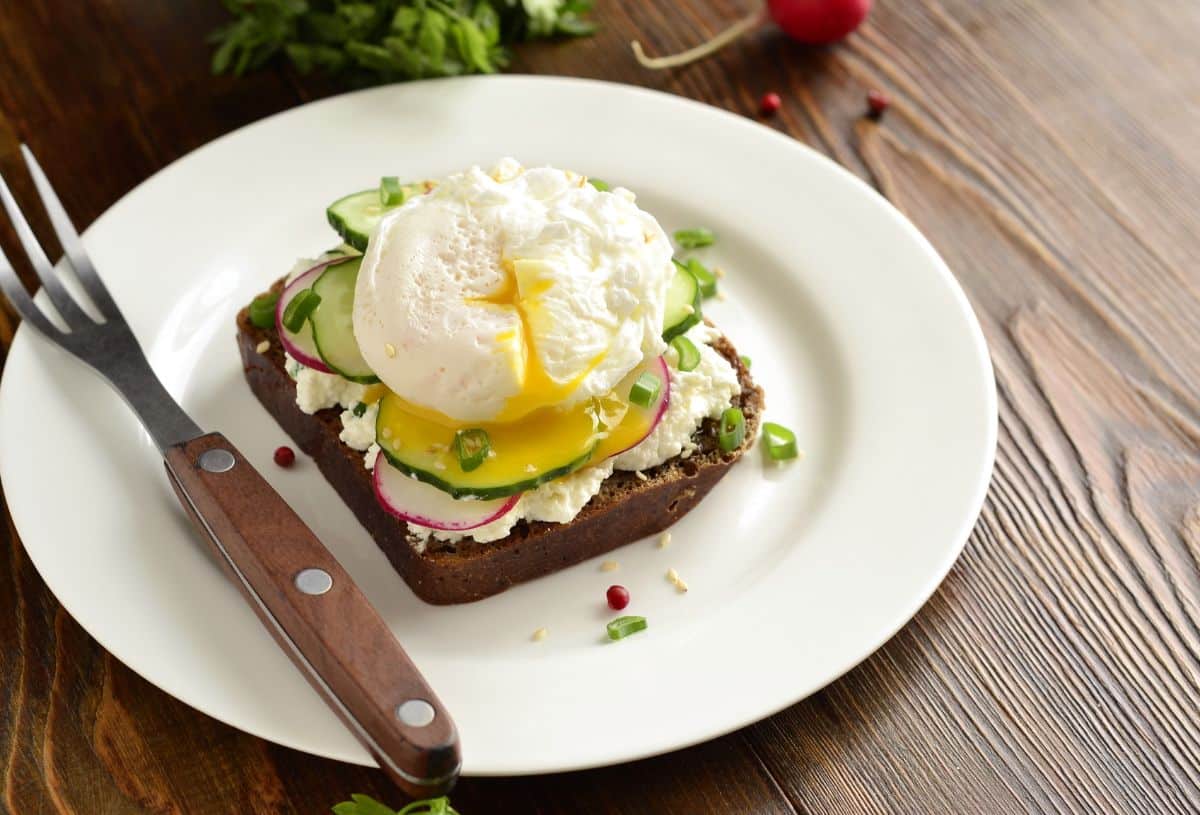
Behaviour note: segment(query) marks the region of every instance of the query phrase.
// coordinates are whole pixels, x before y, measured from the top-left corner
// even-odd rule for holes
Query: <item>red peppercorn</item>
[[[765,117],[772,115],[780,109],[782,102],[781,97],[776,92],[768,92],[762,96],[759,105],[760,114]]]
[[[879,119],[891,104],[890,98],[880,90],[872,89],[867,93],[868,115],[875,120]]]
[[[608,588],[606,595],[608,606],[614,610],[621,610],[627,607],[630,601],[630,595],[628,591],[625,587],[618,585],[613,585]]]
[[[295,453],[291,447],[285,445],[277,448],[274,452],[274,462],[279,466],[285,468],[291,467],[295,461]]]

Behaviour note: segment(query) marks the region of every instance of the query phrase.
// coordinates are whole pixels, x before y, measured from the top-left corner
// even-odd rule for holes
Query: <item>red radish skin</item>
[[[793,40],[810,45],[823,45],[839,41],[853,31],[864,21],[872,7],[873,0],[767,0],[764,4],[749,15],[735,23],[705,43],[675,55],[652,58],[647,56],[639,41],[634,41],[631,46],[637,61],[644,67],[658,70],[683,66],[708,56],[752,31],[772,21]]]
[[[435,487],[413,478],[391,465],[381,453],[377,456],[373,471],[373,482],[376,499],[385,510],[401,520],[437,530],[460,532],[477,528],[498,519],[515,507],[520,498],[520,494],[494,500],[468,500],[456,499]]]
[[[768,0],[767,5],[772,20],[791,38],[802,43],[817,45],[827,44],[839,41],[855,30],[866,18],[872,6],[872,0]]]
[[[283,314],[288,304],[300,291],[311,287],[324,269],[330,265],[349,259],[345,257],[337,257],[320,263],[307,270],[286,285],[277,302],[275,316],[277,332],[283,346],[290,355],[304,366],[326,373],[333,373],[318,355],[310,334],[299,336],[288,331],[283,324]]]

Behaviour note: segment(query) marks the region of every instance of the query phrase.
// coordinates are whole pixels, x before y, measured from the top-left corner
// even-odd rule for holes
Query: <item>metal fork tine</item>
[[[21,211],[4,179],[0,175],[0,202],[7,213],[26,253],[54,306],[68,326],[82,326],[93,322],[79,306],[66,290]]]
[[[54,327],[32,300],[6,256],[0,250],[0,287],[8,301],[24,321],[33,325],[51,340],[60,341],[63,335],[58,329]]]
[[[107,319],[124,319],[120,311],[86,253],[80,237],[47,177],[27,145],[21,144],[21,151],[57,237],[79,281],[96,306]]]

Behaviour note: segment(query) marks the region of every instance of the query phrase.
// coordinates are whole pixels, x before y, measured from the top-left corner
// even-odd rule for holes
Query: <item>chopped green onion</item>
[[[694,370],[699,364],[701,359],[699,351],[693,342],[685,336],[681,335],[676,337],[671,341],[670,346],[675,349],[678,357],[678,370],[685,372]]]
[[[249,317],[252,324],[257,327],[265,329],[273,326],[275,322],[275,314],[277,302],[280,296],[280,292],[271,292],[255,297],[249,307]]]
[[[716,237],[712,231],[703,227],[690,229],[678,230],[674,233],[674,238],[676,243],[683,248],[690,249],[694,249],[709,246],[715,243]]]
[[[769,458],[775,461],[794,459],[799,455],[794,432],[784,426],[766,421],[763,425],[763,432],[762,436],[766,452]]]
[[[400,183],[398,177],[394,176],[386,176],[381,178],[380,187],[379,186],[381,204],[386,207],[393,207],[398,206],[404,203],[407,197],[405,188]]]
[[[662,385],[660,377],[648,371],[644,371],[637,379],[631,389],[629,396],[631,402],[642,407],[647,408],[658,398]]]
[[[352,414],[357,417],[361,418],[365,413],[368,407],[366,403],[360,401],[352,408]]]
[[[725,452],[732,452],[741,446],[745,437],[745,420],[744,415],[740,409],[735,407],[729,407],[721,415],[718,437],[720,449]]]
[[[740,360],[745,368],[749,369],[751,367],[752,361],[751,357],[745,355],[740,356]]]
[[[589,178],[589,183],[596,189],[600,191],[610,191],[611,189],[610,185],[601,179],[593,178]]]
[[[305,322],[321,302],[321,296],[310,289],[304,289],[295,295],[285,308],[282,317],[282,321],[285,328],[292,333],[298,333],[303,327]]]
[[[646,618],[642,616],[630,615],[625,615],[611,621],[606,625],[609,640],[619,640],[639,631],[645,630],[648,626]]]
[[[705,299],[717,295],[717,279],[714,273],[712,272],[696,258],[689,258],[686,263],[686,268],[696,279],[699,284],[702,295]]]
[[[486,431],[480,428],[474,428],[456,431],[454,445],[461,469],[465,472],[469,472],[479,467],[487,457],[490,449],[490,440]]]

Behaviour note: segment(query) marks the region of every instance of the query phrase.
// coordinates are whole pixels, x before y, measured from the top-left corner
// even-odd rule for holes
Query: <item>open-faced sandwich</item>
[[[435,181],[407,185],[386,177],[378,188],[345,197],[328,208],[329,219],[346,244],[319,258],[304,261],[238,315],[239,344],[247,380],[261,402],[333,485],[417,595],[434,604],[473,601],[670,527],[701,500],[754,439],[763,398],[731,343],[701,316],[702,281],[674,258],[670,239],[628,190],[590,183],[579,174],[547,167],[527,169],[508,158],[488,172],[478,167]]]

